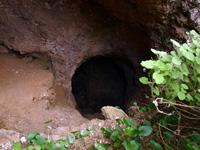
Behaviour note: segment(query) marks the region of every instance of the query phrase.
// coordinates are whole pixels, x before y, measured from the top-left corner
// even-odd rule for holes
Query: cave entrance
[[[110,56],[97,56],[99,57],[94,57],[85,62],[77,68],[74,75],[72,79],[72,92],[74,96],[77,103],[78,110],[83,114],[90,114],[99,113],[101,109],[101,107],[109,105],[110,106],[118,106],[122,109],[124,109],[124,105],[126,100],[127,84],[127,80],[125,72],[123,66],[127,66],[123,60],[116,57]]]

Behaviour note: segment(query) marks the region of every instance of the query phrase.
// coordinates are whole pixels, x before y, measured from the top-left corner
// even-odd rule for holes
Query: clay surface
[[[69,128],[73,125],[78,125],[86,121],[75,108],[74,103],[69,101],[65,97],[65,90],[60,87],[53,88],[53,76],[51,71],[45,69],[47,65],[45,61],[41,60],[32,60],[32,58],[26,58],[20,59],[13,56],[5,55],[0,55],[0,120],[0,128],[10,129],[19,132],[27,134],[29,131],[34,130],[45,133],[47,130],[47,126],[43,123],[47,121],[52,120],[54,121],[51,124],[52,130],[58,127],[62,126],[66,126]],[[51,102],[54,102],[53,106],[52,106]]]

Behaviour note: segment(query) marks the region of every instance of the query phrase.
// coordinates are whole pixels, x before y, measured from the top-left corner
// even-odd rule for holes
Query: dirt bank
[[[26,134],[31,130],[36,130],[45,133],[46,131],[46,125],[43,123],[49,120],[54,120],[51,124],[52,129],[62,126],[66,126],[70,131],[70,127],[75,125],[79,125],[82,123],[87,121],[87,119],[83,118],[77,110],[76,110],[73,102],[69,102],[65,97],[65,89],[58,87],[53,87],[53,74],[49,69],[46,59],[34,60],[30,57],[20,59],[14,56],[6,55],[0,55],[0,119],[0,128],[10,129],[19,132]],[[54,105],[55,103],[55,107],[49,107]]]

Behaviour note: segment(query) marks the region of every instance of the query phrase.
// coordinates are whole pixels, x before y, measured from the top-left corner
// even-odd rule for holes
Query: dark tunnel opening
[[[90,59],[78,67],[72,79],[72,92],[75,98],[77,105],[77,109],[83,114],[90,114],[99,113],[103,106],[118,106],[122,109],[126,108],[125,107],[125,103],[127,99],[127,93],[130,83],[127,77],[127,68],[129,71],[129,75],[131,68],[126,61],[118,57],[108,56],[98,56]]]

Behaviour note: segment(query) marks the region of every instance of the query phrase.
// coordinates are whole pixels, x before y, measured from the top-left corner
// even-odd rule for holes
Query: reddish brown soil
[[[32,58],[26,58],[20,59],[14,56],[4,55],[0,55],[0,129],[2,128],[9,129],[26,134],[31,130],[36,130],[40,132],[46,132],[46,128],[47,126],[43,123],[49,120],[54,120],[51,124],[52,129],[59,128],[57,127],[64,126],[69,128],[72,126],[79,125],[87,121],[87,119],[83,118],[80,114],[74,107],[73,102],[69,102],[65,97],[65,89],[58,87],[54,87],[56,94],[56,103],[55,107],[48,108],[49,104],[49,100],[48,98],[52,96],[53,79],[53,75],[51,71],[47,70],[48,66],[47,62],[43,60],[32,60]]]

